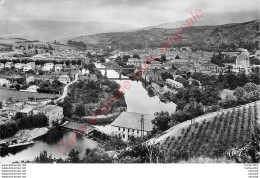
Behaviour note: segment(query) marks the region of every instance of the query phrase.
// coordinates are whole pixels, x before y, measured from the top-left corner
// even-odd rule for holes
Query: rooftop
[[[120,127],[135,129],[137,130],[141,130],[141,118],[142,114],[141,113],[129,112],[122,112],[112,123],[111,125],[113,126]],[[143,114],[144,118],[144,130],[147,131],[152,131],[153,128],[152,121],[155,117],[155,116],[147,114]]]

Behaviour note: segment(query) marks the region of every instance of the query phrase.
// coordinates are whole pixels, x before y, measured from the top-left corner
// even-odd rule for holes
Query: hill
[[[259,32],[259,20],[256,20],[248,22],[240,23],[235,23],[222,25],[210,26],[195,26],[188,29],[182,36],[182,41],[177,45],[172,47],[181,46],[188,46],[200,48],[217,48],[220,46],[221,48],[230,49],[238,47],[243,47],[251,50],[255,49],[259,45],[255,42],[260,41]],[[146,40],[149,48],[160,47],[167,40],[169,36],[178,31],[176,28],[171,29],[159,28],[153,28],[153,29],[134,31],[128,32],[106,33],[84,36],[73,38],[71,40],[79,41],[83,41],[86,45],[111,45],[115,49],[123,50],[142,49],[146,47]],[[222,37],[222,40],[219,39]]]
[[[252,135],[259,135],[260,117],[260,101],[252,103],[246,105],[217,112],[201,116],[195,119],[195,123],[192,125],[190,125],[190,121],[185,122],[175,126],[168,130],[163,133],[157,137],[150,140],[150,143],[156,144],[160,145],[161,150],[163,150],[169,159],[183,159],[194,158],[202,156],[212,158],[217,158],[222,157],[232,149],[245,147],[251,143]],[[168,162],[177,161],[175,160],[168,160]]]
[[[126,31],[134,29],[134,27],[127,25],[123,24],[119,24],[104,22],[79,22],[57,21],[45,20],[27,21],[21,21],[1,20],[0,18],[0,37],[10,37],[14,38],[16,37],[29,39],[36,40],[47,41],[51,41],[58,40],[70,37],[82,35],[87,35],[99,33],[112,32]]]

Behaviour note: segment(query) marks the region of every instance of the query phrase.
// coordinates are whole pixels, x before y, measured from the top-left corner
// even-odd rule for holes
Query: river
[[[160,101],[159,97],[157,96],[150,97],[147,91],[144,87],[142,83],[142,82],[128,79],[130,80],[115,80],[116,82],[122,86],[125,81],[129,82],[131,86],[130,89],[126,90],[125,93],[125,98],[127,106],[127,112],[133,112],[140,113],[149,114],[153,115],[156,112],[166,111],[170,113],[174,113],[177,105],[171,102],[169,103],[164,103]],[[107,77],[110,78],[117,78],[120,76],[119,75],[116,71],[112,70],[107,70]],[[107,133],[111,133],[112,132],[109,124],[105,126],[94,126],[97,128]],[[97,68],[103,68],[105,67],[101,64],[97,63],[95,64]],[[104,76],[105,72],[106,71],[102,70],[101,71],[101,72]],[[121,78],[127,79],[129,77],[123,76]]]
[[[65,143],[67,139],[72,137],[72,132],[67,132],[56,129],[44,136],[36,140],[35,144],[31,145],[24,149],[20,150],[14,150],[6,154],[1,153],[0,163],[27,160],[31,161],[42,152],[41,151],[45,150],[54,157],[59,158],[65,158],[68,154],[62,154],[58,151],[57,146],[58,143],[63,142]],[[150,97],[140,81],[127,80],[131,84],[131,88],[125,91],[125,98],[127,106],[127,112],[134,112],[148,114],[154,114],[155,112],[166,111],[170,113],[174,113],[176,106],[174,103],[165,103],[161,102],[158,96]],[[80,152],[81,158],[84,154],[86,148],[94,148],[99,144],[92,140],[85,137],[81,137],[83,138],[78,138],[72,148]],[[104,126],[94,126],[97,128],[107,133],[111,133],[111,129],[109,124]],[[107,73],[108,78],[115,78],[119,76],[117,72],[112,70],[108,70]],[[116,82],[122,85],[126,80],[121,80],[116,80]],[[105,67],[100,64],[95,64],[98,68]],[[106,71],[102,70],[102,74],[104,75]],[[122,76],[123,79],[128,77]],[[69,153],[70,149],[66,152]]]

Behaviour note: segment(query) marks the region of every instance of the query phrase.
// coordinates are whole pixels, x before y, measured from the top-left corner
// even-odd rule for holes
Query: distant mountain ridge
[[[203,9],[202,12],[202,17],[198,18],[194,25],[195,26],[204,26],[208,25],[211,26],[228,24],[233,23],[240,23],[245,22],[252,21],[256,19],[260,19],[260,15],[258,11],[244,12],[235,12],[215,13],[211,13],[203,12]],[[163,23],[158,25],[145,27],[137,30],[149,30],[155,28],[161,28],[172,29],[178,27],[182,26],[181,25],[186,23],[187,18],[182,20],[173,22]],[[190,14],[186,14],[190,17],[192,17],[192,15]]]
[[[177,45],[172,45],[172,47],[181,46],[191,46],[197,48],[206,48],[217,49],[220,47],[226,48],[230,48],[243,47],[251,50],[256,48],[259,43],[260,39],[259,35],[260,33],[259,28],[260,24],[259,20],[252,21],[241,23],[234,23],[222,25],[208,26],[210,25],[202,26],[194,26],[185,31],[185,34],[182,34],[182,41]],[[143,29],[135,31],[127,32],[110,33],[106,33],[84,36],[74,38],[70,39],[76,41],[81,41],[88,45],[111,45],[115,49],[123,50],[142,49],[146,48],[146,41],[149,48],[159,47],[165,43],[169,36],[175,32],[178,32],[176,28],[171,29],[159,28],[152,28],[154,29],[143,30]]]
[[[104,22],[79,22],[57,21],[40,20],[30,21],[16,21],[6,20],[0,19],[0,37],[17,37],[31,39],[35,39],[45,41],[52,41],[82,35],[87,35],[99,33],[112,32],[116,32],[133,30],[135,28],[129,25]]]

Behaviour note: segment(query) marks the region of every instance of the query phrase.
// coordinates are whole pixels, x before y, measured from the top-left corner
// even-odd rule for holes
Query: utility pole
[[[141,118],[141,137],[144,137],[144,115],[142,113]]]

